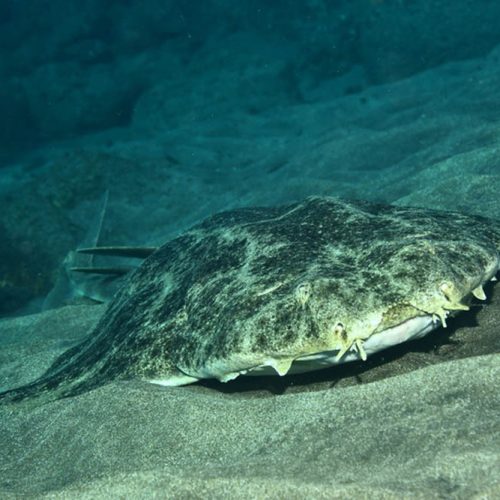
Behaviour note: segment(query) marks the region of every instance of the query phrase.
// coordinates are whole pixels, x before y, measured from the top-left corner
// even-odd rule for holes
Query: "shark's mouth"
[[[410,319],[398,325],[374,334],[363,342],[364,351],[368,357],[375,353],[396,345],[412,340],[421,338],[425,336],[433,330],[441,326],[440,320],[432,315],[421,315]],[[323,351],[300,357],[294,360],[287,374],[302,373],[312,371],[343,363],[362,360],[362,354],[357,350],[353,349],[347,352],[339,359],[339,350]],[[276,370],[271,366],[262,366],[262,365],[247,371],[244,375],[277,375]]]
[[[486,296],[481,284],[472,289],[466,296],[457,295],[454,285],[444,281],[439,289],[443,296],[443,301],[434,313],[428,313],[416,307],[417,315],[396,325],[373,334],[366,338],[347,338],[339,348],[321,351],[292,358],[288,356],[271,356],[252,367],[252,361],[245,357],[228,361],[220,361],[203,368],[201,372],[193,373],[178,367],[181,374],[180,378],[165,380],[150,380],[154,383],[164,385],[182,385],[190,383],[202,378],[215,378],[223,382],[232,380],[242,375],[259,376],[297,374],[326,368],[336,365],[361,360],[365,361],[371,355],[386,349],[406,342],[424,337],[432,331],[441,326],[446,327],[446,318],[460,311],[469,310],[468,300],[473,296],[480,300],[485,300]],[[495,275],[499,263],[495,263],[488,276],[489,280],[496,281]],[[344,327],[340,322],[337,326],[340,334],[345,333]]]

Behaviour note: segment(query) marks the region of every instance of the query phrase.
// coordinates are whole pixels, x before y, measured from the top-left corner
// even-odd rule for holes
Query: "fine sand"
[[[210,383],[174,388],[163,388],[136,381],[113,383],[77,397],[65,399],[30,410],[14,405],[0,406],[0,497],[5,498],[142,498],[453,498],[500,498],[500,336],[497,324],[500,317],[500,288],[488,288],[489,304],[451,321],[448,330],[437,330],[429,338],[389,351],[368,361],[299,377],[249,378],[226,384]],[[16,386],[41,373],[55,356],[87,333],[102,312],[103,307],[77,306],[0,322],[1,355],[0,386]]]

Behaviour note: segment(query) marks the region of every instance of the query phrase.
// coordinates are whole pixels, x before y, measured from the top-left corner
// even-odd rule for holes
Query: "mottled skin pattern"
[[[470,292],[493,277],[499,267],[500,222],[454,213],[315,197],[300,203],[274,208],[251,208],[231,211],[215,215],[183,235],[167,243],[145,260],[115,297],[98,325],[84,342],[62,354],[43,377],[29,385],[0,394],[0,400],[17,401],[33,395],[48,400],[77,394],[113,380],[133,377],[146,380],[188,375],[197,378],[224,378],[220,370],[221,362],[227,372],[236,372],[265,364],[268,359],[291,361],[300,356],[325,350],[353,349],[353,343],[418,315],[433,314],[444,319],[448,311],[463,309]]]

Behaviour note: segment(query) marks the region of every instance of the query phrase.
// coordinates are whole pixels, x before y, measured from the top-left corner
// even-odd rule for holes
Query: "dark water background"
[[[2,0],[0,10],[0,315],[36,310],[57,279],[58,270],[66,254],[82,242],[95,225],[103,195],[109,190],[109,202],[100,239],[100,243],[159,244],[213,212],[244,205],[273,205],[315,194],[355,197],[468,211],[499,217],[498,193],[500,168],[497,162],[499,101],[497,92],[499,82],[500,2],[489,0],[238,0],[148,0],[144,1],[60,0]]]

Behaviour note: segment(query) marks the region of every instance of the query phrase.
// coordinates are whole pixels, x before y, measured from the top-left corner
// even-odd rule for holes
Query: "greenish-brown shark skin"
[[[130,275],[87,340],[63,353],[42,377],[28,385],[0,393],[0,401],[11,402],[34,399],[40,402],[76,395],[117,379],[135,378],[164,385],[184,385],[207,377],[226,381],[245,374],[272,373],[282,375],[292,372],[312,370],[356,359],[365,359],[375,351],[428,333],[446,322],[446,317],[466,309],[471,295],[484,300],[483,284],[495,277],[499,267],[500,221],[456,213],[313,196],[302,202],[278,207],[243,208],[217,214],[157,249]]]

